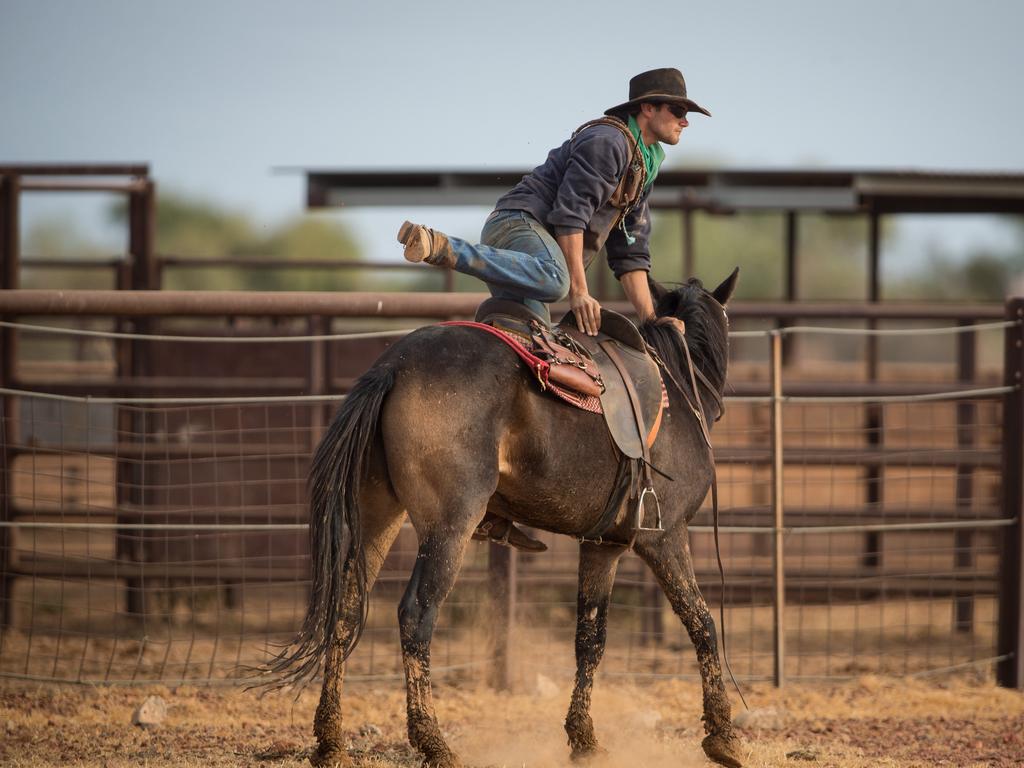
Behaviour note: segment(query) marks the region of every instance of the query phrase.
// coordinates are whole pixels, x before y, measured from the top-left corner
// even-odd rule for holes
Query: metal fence
[[[329,324],[308,324],[321,333],[263,339],[238,326],[213,339],[170,328],[142,335],[72,329],[53,331],[7,322],[24,359],[3,390],[0,556],[4,626],[0,639],[0,676],[38,680],[117,683],[234,682],[291,636],[302,618],[309,586],[304,482],[310,453],[350,377],[343,365],[353,344],[385,344],[402,331],[328,334]],[[722,550],[728,574],[724,596],[718,584],[707,508],[697,516],[691,536],[698,578],[709,603],[724,598],[729,657],[738,677],[781,681],[876,673],[927,674],[968,666],[997,669],[1004,684],[1019,685],[1020,614],[1020,302],[1014,302],[1006,322],[897,330],[795,326],[733,332],[732,376],[725,417],[713,433],[720,473]],[[529,556],[474,542],[439,624],[433,657],[437,674],[511,682],[537,674],[568,676],[573,668],[576,543],[541,533],[551,551]],[[697,676],[690,642],[640,560],[629,554],[619,567],[602,674],[638,677]],[[409,526],[399,536],[374,591],[368,629],[348,668],[351,679],[401,676],[395,611],[417,549]],[[305,394],[252,395],[261,378],[247,375],[245,387],[213,376],[199,397],[188,359],[233,355],[251,361],[270,349],[270,362],[297,347],[311,350],[299,363],[327,383],[300,385]],[[916,367],[913,383],[875,370],[874,381],[858,365],[864,348],[895,344],[909,356],[941,340],[954,361]],[[101,383],[101,367],[114,372],[122,343],[143,351],[153,368],[179,369],[180,377]],[[971,365],[969,382],[958,354],[966,337],[1003,365]],[[65,351],[79,366],[33,365],[32,359],[50,360],[47,343]],[[789,339],[805,362],[820,352],[817,366],[783,362]],[[895,371],[903,362],[883,349]]]

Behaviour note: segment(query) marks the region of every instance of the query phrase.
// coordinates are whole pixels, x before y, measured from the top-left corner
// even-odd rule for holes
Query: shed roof
[[[812,211],[899,213],[1024,213],[1024,173],[901,170],[751,169],[669,169],[661,171],[651,197],[653,207],[703,210],[726,213],[737,211]],[[529,171],[523,169],[361,170],[304,169],[307,179],[307,204],[310,208],[415,205],[490,205]]]

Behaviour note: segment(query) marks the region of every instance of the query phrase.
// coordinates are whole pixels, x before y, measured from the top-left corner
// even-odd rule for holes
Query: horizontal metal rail
[[[1019,389],[1018,385],[932,393],[904,395],[880,395],[859,397],[825,396],[796,396],[784,395],[780,397],[782,401],[788,403],[810,403],[823,404],[836,403],[840,404],[856,401],[870,403],[926,402],[933,401],[985,398],[1003,395]]]
[[[150,172],[148,164],[140,163],[27,163],[25,164],[10,164],[0,165],[0,175],[37,176],[145,176]]]
[[[423,269],[421,265],[402,260],[395,261],[324,258],[285,259],[281,258],[236,256],[228,257],[196,257],[173,255],[155,255],[155,263],[162,268],[207,269],[215,268],[252,269],[347,269],[399,270],[418,270],[422,273]]]
[[[276,343],[349,340],[354,339],[399,337],[412,332],[417,328],[339,334],[256,336],[212,336],[149,334],[142,334],[69,328],[5,321],[0,321],[0,327],[34,333],[130,340],[200,343]],[[856,329],[808,326],[794,326],[776,330],[730,331],[729,338],[762,338],[773,335],[823,334],[869,336],[897,336],[952,335],[993,330],[1000,330],[1020,324],[1016,321],[917,329]]]
[[[258,404],[272,403],[327,402],[344,400],[347,395],[300,395],[249,397],[199,397],[195,398],[181,397],[124,398],[63,395],[35,392],[5,388],[0,388],[0,395],[9,395],[88,404],[144,404],[177,405],[241,404],[251,403]]]
[[[130,180],[121,182],[109,181],[65,180],[57,181],[23,178],[19,184],[20,190],[24,192],[46,191],[69,192],[102,192],[130,194],[145,191],[150,182],[145,179]]]
[[[76,290],[72,291],[17,289],[0,292],[0,315],[100,316],[205,316],[221,317],[236,316],[414,317],[447,318],[453,316],[471,316],[488,293],[422,293],[401,292],[379,293],[357,292],[276,292],[220,291],[130,291]]]
[[[1003,321],[999,322],[982,323],[936,328],[873,329],[845,328],[810,326],[788,326],[772,332],[782,335],[813,334],[836,335],[871,336],[881,337],[900,336],[952,335],[983,331],[1000,330],[1019,325],[1021,321]]]
[[[29,529],[122,530],[169,531],[304,531],[308,529],[308,523],[265,523],[261,524],[251,523],[235,524],[175,523],[109,523],[63,522],[9,521],[0,521],[0,528]]]
[[[223,523],[214,524],[200,523],[114,523],[13,521],[0,521],[0,528],[31,529],[120,530],[173,531],[302,531],[309,529],[308,523],[245,523],[241,524]],[[907,523],[819,526],[787,526],[780,529],[784,534],[834,534],[876,532],[901,532],[955,530],[976,530],[1008,527],[1016,524],[1016,518],[1009,519],[949,521],[939,521],[927,523]],[[776,530],[771,526],[719,526],[719,533],[747,534],[770,533]],[[689,531],[700,533],[714,533],[714,526],[690,526]]]
[[[227,343],[231,344],[262,343],[283,343],[352,340],[363,339],[400,337],[413,332],[417,328],[336,334],[290,336],[198,336],[97,331],[85,329],[59,328],[59,327],[0,321],[0,327],[4,327],[34,333],[112,339],[118,339],[186,343]]]
[[[22,256],[19,261],[21,267],[35,269],[110,269],[131,264],[131,256],[127,254],[100,258],[73,258],[61,257],[57,258],[26,256]]]
[[[0,387],[0,395],[7,395],[88,404],[191,405],[244,403],[284,403],[340,401],[345,399],[345,394],[311,395],[198,397],[106,397],[70,395]],[[993,398],[1018,390],[1018,386],[1006,386],[907,395],[817,396],[782,396],[782,401],[786,403],[803,404],[910,403]],[[725,396],[725,402],[760,403],[771,403],[771,396],[751,396],[735,397]]]
[[[343,292],[170,291],[60,290],[15,289],[0,292],[0,315],[99,316],[304,316],[353,317],[428,317],[471,316],[488,295],[484,293]],[[902,303],[827,302],[794,304],[778,302],[737,302],[729,307],[730,318],[768,319],[929,320],[1004,320],[1003,306],[996,304],[946,305]],[[610,308],[627,313],[633,311],[627,301],[605,303]],[[554,312],[567,311],[568,306],[565,302],[553,305]]]
[[[157,504],[136,505],[120,504],[116,506],[47,499],[30,506],[22,506],[16,496],[9,506],[9,519],[28,518],[41,522],[45,519],[72,522],[75,517],[87,522],[102,518],[125,521],[142,521],[150,519],[167,522],[173,519],[195,522],[219,523],[228,519],[241,524],[252,523],[261,525],[304,522],[309,516],[304,502],[254,507],[232,506],[165,506]],[[854,520],[859,526],[869,520],[895,520],[903,523],[918,522],[927,523],[930,528],[935,524],[963,520],[965,509],[931,507],[918,509],[804,508],[791,508],[786,509],[786,518],[793,523],[790,527],[802,527],[794,521],[804,521],[803,528],[815,525],[837,525],[836,520]],[[761,520],[772,513],[770,508],[730,507],[721,512],[735,522],[729,524],[735,529],[742,526],[765,527]],[[998,507],[984,509],[972,508],[967,522],[1003,519]],[[62,479],[60,472],[22,472],[14,469],[12,475],[34,476],[38,478]],[[114,488],[113,482],[102,483],[96,482],[93,487]],[[711,515],[706,506],[699,511],[701,519]],[[690,530],[697,530],[700,524],[690,525]]]

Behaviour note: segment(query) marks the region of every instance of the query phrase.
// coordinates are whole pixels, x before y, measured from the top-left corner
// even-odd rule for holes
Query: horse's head
[[[724,389],[728,359],[728,320],[725,309],[735,289],[739,270],[738,266],[718,287],[709,292],[696,277],[674,288],[664,287],[650,278],[649,283],[657,318],[673,317],[685,323],[685,336],[695,365],[721,394]],[[653,345],[666,364],[676,371],[685,370],[685,358],[680,350],[682,342],[674,324],[660,324],[655,320],[644,323],[641,331],[647,341]]]

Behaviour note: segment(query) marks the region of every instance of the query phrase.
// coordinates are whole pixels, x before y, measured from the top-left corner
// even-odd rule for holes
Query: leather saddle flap
[[[573,315],[563,319],[562,329],[589,351],[601,374],[606,389],[600,398],[607,426],[616,445],[625,456],[635,459],[642,458],[648,434],[659,420],[662,403],[662,384],[659,368],[647,352],[644,345],[639,348],[605,333],[605,319],[603,310],[601,331],[595,338],[578,331]],[[643,423],[638,425],[626,383],[605,349],[608,345],[612,345],[631,380],[638,397]],[[642,346],[643,340],[636,328],[620,315],[615,315],[629,325]]]

